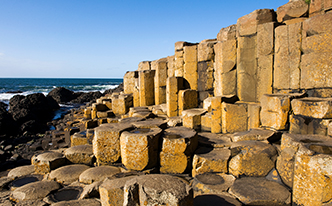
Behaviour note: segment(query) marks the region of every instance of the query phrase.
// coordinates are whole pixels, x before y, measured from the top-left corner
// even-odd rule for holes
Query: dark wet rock
[[[96,92],[86,92],[88,93],[82,92],[77,92],[73,95],[76,97],[72,100],[70,101],[73,103],[78,103],[82,104],[88,102],[94,101],[102,96],[102,93],[98,91]]]
[[[67,89],[63,87],[58,87],[49,92],[50,93],[46,96],[52,98],[58,103],[64,103],[69,102],[75,98],[74,93],[74,92]]]
[[[9,102],[10,107],[9,112],[18,125],[20,125],[21,132],[29,131],[35,133],[38,131],[43,131],[45,128],[46,122],[52,118],[54,111],[58,105],[50,104],[48,99],[41,93],[35,93],[27,96],[17,95],[10,99],[10,104]]]
[[[24,92],[20,90],[17,90],[13,91],[8,91],[4,93],[11,94],[15,94],[22,93]]]
[[[0,102],[0,135],[13,134],[16,132],[16,124],[13,119],[9,112],[7,110],[8,105],[2,102]]]
[[[113,89],[109,89],[107,90],[103,93],[104,95],[111,94],[114,92],[119,93],[123,91],[123,83],[122,83],[118,85],[119,86]]]

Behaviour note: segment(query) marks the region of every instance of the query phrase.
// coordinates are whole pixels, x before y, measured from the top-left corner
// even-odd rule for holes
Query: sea
[[[124,81],[122,78],[109,78],[105,79],[97,78],[0,78],[0,100],[8,105],[11,98],[16,95],[23,95],[25,96],[34,93],[42,93],[46,96],[49,92],[55,88],[59,87],[63,87],[72,91],[77,92],[88,92],[99,91],[103,93],[106,90],[115,88]],[[78,105],[60,105],[64,111]]]

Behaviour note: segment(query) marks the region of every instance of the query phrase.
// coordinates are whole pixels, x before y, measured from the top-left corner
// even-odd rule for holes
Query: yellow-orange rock
[[[64,165],[66,165],[66,159],[64,155],[60,153],[56,152],[44,152],[44,153],[36,155],[34,155],[31,159],[31,164],[35,166],[34,167],[35,173],[40,174],[46,174],[55,169]]]
[[[144,71],[139,71],[139,94],[140,106],[146,106],[153,105],[154,103],[154,82],[155,70],[142,70]]]
[[[120,136],[122,132],[128,130],[132,129],[132,125],[131,124],[123,123],[110,123],[106,124],[103,124],[96,128],[95,129],[95,135],[93,141],[93,152],[96,158],[97,164],[99,165],[103,165],[115,162],[120,158]]]
[[[72,147],[71,147],[65,150],[64,154],[68,160],[72,163],[77,164],[83,164],[87,165],[92,166],[94,162],[94,157],[93,152],[92,145],[80,145]]]
[[[248,123],[247,122],[247,108],[246,104],[238,103],[234,104],[230,104],[223,102],[221,106],[222,108],[222,132],[225,133],[231,133],[243,131],[246,131]]]
[[[190,109],[182,111],[182,114],[183,126],[189,128],[197,130],[200,130],[201,126],[201,116],[205,114],[206,112],[206,110],[198,108],[193,108],[195,109]]]
[[[310,97],[312,98],[293,99],[291,103],[292,108],[295,115],[301,115],[314,118],[328,119],[332,119],[332,98],[318,98]]]
[[[193,108],[196,108],[198,104],[197,95],[197,91],[195,90],[189,89],[185,89],[187,90],[180,90],[178,93],[178,111],[179,115],[182,115],[182,111],[185,110]]]
[[[192,176],[194,177],[199,174],[210,173],[228,173],[228,162],[231,155],[231,151],[227,148],[213,148],[215,149],[201,147],[196,150],[193,159],[193,163]]]
[[[158,159],[158,148],[159,140],[162,130],[159,128],[142,128],[129,131],[124,131],[121,135],[120,139],[121,153],[122,162],[127,169],[141,171],[145,169],[149,169],[156,166]]]

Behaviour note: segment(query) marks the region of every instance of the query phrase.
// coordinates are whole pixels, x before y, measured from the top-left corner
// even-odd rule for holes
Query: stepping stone
[[[237,200],[232,196],[227,193],[222,193],[224,194],[209,194],[199,195],[194,198],[194,206],[207,206],[205,205],[214,206],[218,206],[216,205],[225,206],[242,206],[242,203]]]
[[[67,161],[63,154],[56,152],[46,152],[38,155],[34,155],[31,159],[31,163],[34,165],[35,173],[40,174],[46,174],[55,169],[64,165],[66,165]]]
[[[119,119],[119,123],[130,123],[137,122],[145,120],[144,118],[140,117],[126,117],[128,118]]]
[[[102,165],[106,165],[118,161],[120,157],[120,136],[123,131],[125,131],[133,129],[132,125],[129,123],[111,123],[107,124],[103,124],[96,128],[95,129],[95,135],[93,141],[93,152],[96,158],[96,161],[98,166]]]
[[[75,200],[67,201],[63,201],[56,203],[55,203],[50,206],[66,206],[70,205],[77,206],[101,206],[101,203],[96,199],[83,199],[81,200]]]
[[[9,172],[7,176],[9,177],[16,178],[22,176],[28,175],[33,173],[35,172],[34,167],[34,165],[25,165],[27,166],[23,166],[17,167],[13,169]]]
[[[60,188],[60,186],[57,182],[53,181],[40,181],[36,182],[33,182],[18,188],[12,192],[11,197],[11,199],[17,202],[28,200],[35,200],[40,199],[46,197],[49,193]]]
[[[204,147],[210,147],[217,148],[230,147],[231,145],[231,139],[229,134],[215,134],[207,132],[201,132],[203,133],[198,133],[198,144]]]
[[[231,149],[232,153],[232,157],[229,162],[229,173],[237,177],[241,175],[258,177],[262,176],[266,176],[275,166],[275,162],[277,153],[276,149],[271,145],[263,142],[257,141],[240,141],[232,144]]]
[[[127,176],[129,177],[125,177],[113,179],[107,179],[99,186],[100,200],[102,205],[123,205],[124,201],[124,188],[127,181],[130,180],[136,176]]]
[[[167,120],[167,125],[170,127],[174,127],[183,125],[182,124],[182,117],[180,116],[177,116],[173,117],[169,117]]]
[[[128,131],[124,131],[121,135],[120,140],[121,150],[121,154],[122,162],[127,169],[141,171],[145,169],[150,169],[156,166],[158,162],[158,153],[159,139],[163,129],[158,128],[139,128],[134,130]]]
[[[81,173],[79,177],[79,180],[81,183],[90,184],[94,182],[103,180],[107,177],[109,177],[113,176],[113,175],[121,172],[121,171],[118,167],[110,166],[98,166],[100,167],[96,167],[90,168]]]
[[[262,206],[271,205],[286,205],[290,204],[291,200],[291,194],[287,188],[283,186],[276,182],[267,180],[261,176],[261,178],[257,177],[244,177],[236,180],[229,190],[229,193],[233,195],[240,200],[243,204],[250,205],[258,205]]]
[[[132,123],[133,126],[137,128],[157,128],[166,129],[167,127],[167,123],[166,121],[161,119],[156,119],[156,118],[154,119],[149,119],[142,121]]]
[[[74,164],[83,164],[87,165],[92,166],[94,162],[95,157],[94,159],[93,149],[92,145],[80,145],[72,147],[71,147],[65,150],[64,154],[69,161]]]
[[[48,202],[46,203],[51,204],[64,201],[78,200],[83,190],[83,188],[79,186],[67,186],[65,187],[60,189],[52,193],[43,199],[43,201]]]
[[[191,187],[178,178],[170,175],[152,174],[154,175],[147,175],[139,176],[127,181],[124,188],[124,205],[173,205],[184,206],[193,205],[193,193]]]
[[[55,170],[54,170],[50,173],[48,178],[51,180],[54,180],[62,184],[68,185],[78,180],[81,173],[90,168],[89,166],[80,164],[75,164],[77,165],[69,165],[61,167]]]
[[[189,128],[197,130],[200,130],[201,128],[201,116],[205,114],[206,112],[206,110],[205,109],[193,108],[195,109],[190,109],[182,111],[182,114],[183,126]]]
[[[160,166],[161,164],[160,173],[177,174],[181,174],[187,171],[191,166],[191,162],[190,160],[192,155],[197,147],[198,143],[197,133],[192,129],[184,127],[174,127],[164,130],[164,134],[162,146],[162,151],[160,154]]]
[[[195,192],[195,195],[208,194],[222,194],[228,190],[233,184],[236,178],[232,175],[230,175],[222,173],[204,173],[206,174],[202,174],[196,175],[193,181],[193,188]]]
[[[231,135],[230,136],[232,140],[232,142],[247,141],[253,140],[258,141],[272,142],[276,142],[280,140],[281,138],[281,134],[271,130],[257,129],[250,129],[252,130],[241,132],[235,133]]]
[[[199,174],[210,173],[228,173],[228,162],[231,156],[231,151],[227,148],[213,148],[215,149],[201,147],[196,150],[193,159],[192,168],[193,166],[192,172],[192,176],[194,177]]]
[[[28,174],[30,175],[21,176],[12,181],[8,186],[12,191],[27,184],[34,182],[41,181],[43,179],[43,175],[39,174]]]

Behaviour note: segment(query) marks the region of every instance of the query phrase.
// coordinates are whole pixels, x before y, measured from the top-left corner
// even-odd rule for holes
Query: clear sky
[[[276,10],[280,6],[286,4],[289,0],[213,0],[209,1],[197,0],[113,0],[0,0],[0,77],[58,77],[65,78],[70,77],[101,78],[123,77],[126,71],[136,71],[139,61],[154,60],[164,57],[174,55],[174,42],[179,41],[199,42],[203,39],[215,39],[220,29],[236,23],[238,18],[258,9],[268,8]]]

